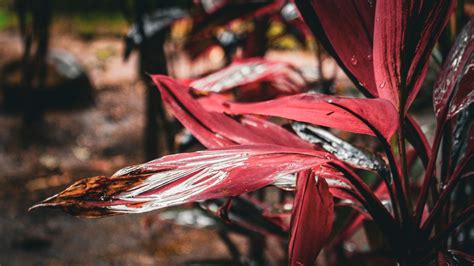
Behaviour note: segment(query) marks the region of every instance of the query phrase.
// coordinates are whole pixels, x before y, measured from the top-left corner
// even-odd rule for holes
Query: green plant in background
[[[17,23],[16,22],[14,14],[3,5],[3,1],[0,1],[0,30],[12,29],[15,28]]]

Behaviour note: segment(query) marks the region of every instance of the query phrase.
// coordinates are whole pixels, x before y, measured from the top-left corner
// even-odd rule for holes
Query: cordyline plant
[[[241,75],[228,76],[221,72],[222,81],[212,79],[193,83],[207,88],[192,88],[165,76],[151,76],[161,93],[163,99],[175,116],[208,150],[171,155],[146,163],[122,169],[110,177],[99,176],[78,181],[64,191],[45,200],[33,207],[55,207],[77,216],[96,217],[128,213],[139,213],[191,202],[233,197],[271,185],[296,190],[291,215],[291,224],[285,224],[284,219],[269,218],[289,233],[289,265],[312,265],[320,251],[326,244],[329,248],[346,239],[366,220],[372,220],[379,228],[395,259],[402,265],[473,263],[473,257],[465,252],[452,249],[448,240],[474,217],[474,206],[472,202],[457,212],[452,211],[451,197],[455,188],[473,177],[472,158],[474,147],[471,104],[474,99],[474,18],[468,23],[458,37],[441,71],[435,86],[433,100],[437,123],[432,144],[408,112],[425,78],[432,49],[455,8],[455,1],[389,0],[366,1],[302,0],[296,3],[307,25],[367,98],[349,98],[297,91],[292,94],[261,102],[239,103],[214,93],[239,84],[239,80],[259,80]],[[357,148],[314,125],[374,136],[383,150],[383,154],[375,155]],[[357,213],[333,239],[329,239],[334,218],[334,206],[351,206]],[[420,158],[425,168],[421,179],[410,175],[414,157]],[[380,181],[370,185],[361,178],[359,169],[373,171]],[[278,117],[292,121],[292,131],[261,117]],[[272,80],[279,80],[277,88],[281,88],[289,80],[277,74]],[[437,159],[441,145],[443,147],[442,160]],[[256,70],[246,75],[261,75]]]

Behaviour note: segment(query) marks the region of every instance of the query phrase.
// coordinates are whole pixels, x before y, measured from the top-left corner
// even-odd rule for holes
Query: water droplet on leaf
[[[352,65],[357,65],[358,61],[356,57],[355,56],[354,54],[351,58],[351,61]]]

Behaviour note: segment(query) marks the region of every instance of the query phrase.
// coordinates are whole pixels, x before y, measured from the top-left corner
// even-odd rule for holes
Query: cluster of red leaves
[[[444,211],[450,195],[457,184],[473,175],[468,165],[472,162],[474,128],[468,127],[467,148],[457,162],[443,162],[455,166],[441,178],[446,186],[436,185],[436,168],[439,146],[447,125],[472,103],[474,96],[473,50],[474,20],[470,21],[460,35],[444,66],[434,89],[434,103],[437,120],[437,127],[432,146],[408,111],[425,78],[432,49],[454,9],[455,1],[391,0],[366,1],[297,0],[296,4],[310,29],[368,99],[338,97],[305,92],[275,69],[240,71],[249,64],[272,65],[260,59],[243,63],[237,63],[205,79],[191,83],[191,88],[165,76],[151,76],[161,93],[163,99],[178,120],[209,150],[165,156],[153,161],[121,170],[111,177],[96,177],[82,180],[36,206],[58,207],[77,216],[96,217],[124,213],[138,213],[190,202],[235,196],[280,182],[284,178],[296,174],[296,191],[291,217],[289,249],[291,265],[312,265],[320,250],[328,241],[333,221],[334,196],[347,202],[360,212],[330,244],[341,241],[357,229],[364,219],[372,219],[379,227],[395,256],[401,263],[414,264],[425,262],[437,253],[443,262],[455,258],[473,262],[472,257],[460,251],[444,250],[447,238],[457,229],[474,217],[474,206],[470,205],[456,217],[450,219],[442,226],[434,226]],[[389,170],[379,174],[382,181],[374,188],[369,187],[354,170],[365,166],[352,163],[300,138],[292,132],[261,117],[277,117],[376,137],[384,151]],[[233,102],[213,92],[220,92],[237,87],[245,90],[247,84],[261,81],[270,82],[292,94],[266,101],[249,103]],[[420,181],[422,185],[418,197],[410,197],[407,157],[405,153],[405,139],[411,143],[415,154],[423,161],[425,174]],[[396,132],[400,157],[391,144]],[[427,202],[427,195],[433,194],[433,202]],[[196,92],[207,96],[195,98]],[[388,200],[390,208],[382,203]]]

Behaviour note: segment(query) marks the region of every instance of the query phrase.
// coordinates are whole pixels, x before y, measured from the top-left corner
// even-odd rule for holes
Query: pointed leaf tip
[[[296,149],[272,145],[240,145],[226,148],[179,154],[165,156],[156,160],[136,166],[124,168],[111,177],[92,177],[78,181],[62,192],[34,206],[34,208],[47,207],[59,208],[75,216],[88,217],[99,217],[127,213],[140,213],[196,201],[235,196],[272,184],[281,175],[290,174],[326,163],[329,160],[325,152],[306,149]]]

